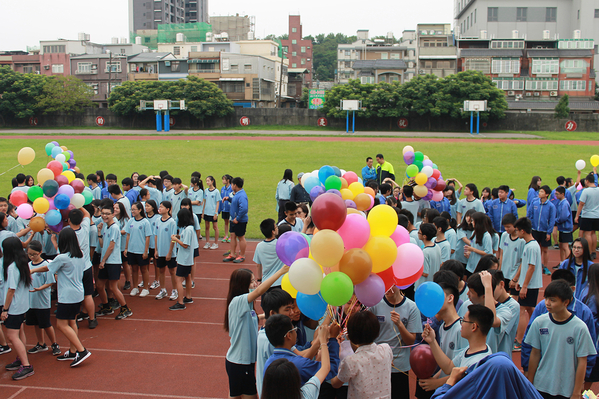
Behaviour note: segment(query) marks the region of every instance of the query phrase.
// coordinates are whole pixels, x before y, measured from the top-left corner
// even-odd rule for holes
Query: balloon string
[[[23,166],[19,164],[17,164],[17,165],[2,173],[0,173],[0,176],[5,174],[10,171],[18,167],[19,166]]]

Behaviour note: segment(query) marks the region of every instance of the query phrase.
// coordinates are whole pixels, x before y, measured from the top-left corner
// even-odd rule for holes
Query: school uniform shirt
[[[388,344],[373,344],[358,347],[354,354],[344,359],[339,366],[339,372],[337,376],[341,381],[349,383],[347,399],[376,398],[386,399],[391,397],[391,366],[393,358],[393,352]]]
[[[30,309],[49,309],[51,306],[51,288],[49,287],[41,291],[30,292],[29,297],[29,305]],[[38,288],[45,284],[51,284],[55,283],[54,274],[47,272],[42,272],[40,273],[35,273],[31,274],[31,285],[30,289]],[[44,259],[40,263],[36,264],[29,262],[29,270],[39,267],[46,266],[50,263]]]
[[[267,338],[264,327],[261,327],[258,332],[257,339],[257,348],[256,371],[256,385],[257,391],[259,396],[261,396],[263,383],[264,371],[265,371],[264,366],[267,361],[274,351],[274,347]]]
[[[70,304],[83,302],[84,296],[84,292],[82,280],[86,261],[82,258],[77,258],[71,257],[69,253],[57,255],[55,259],[48,263],[49,273],[56,274],[58,297],[58,302],[64,304]]]
[[[420,247],[421,249],[424,248],[424,244],[418,237],[418,228],[414,228],[413,230],[409,232],[410,239],[411,243],[413,239],[414,240],[413,243],[414,243]]]
[[[499,244],[500,240],[499,234],[495,232],[492,237],[493,253],[497,252],[499,248]]]
[[[80,225],[79,229],[75,230],[74,231],[77,237],[78,242],[83,255],[83,258],[85,262],[85,266],[84,271],[92,267],[92,263],[90,257],[90,218],[84,218]]]
[[[457,210],[459,202],[457,199],[456,202],[452,204],[450,203],[450,211],[449,211],[452,218],[457,220]]]
[[[133,254],[143,254],[145,250],[146,239],[149,237],[151,242],[152,234],[152,229],[150,223],[146,218],[141,218],[139,221],[133,218],[128,220],[125,226],[125,231],[129,236],[129,240],[127,248],[126,247],[127,251]]]
[[[203,208],[204,194],[204,190],[200,189],[199,187],[196,191],[195,188],[190,188],[188,192],[188,198],[192,201],[198,201],[201,203],[198,205],[192,205],[192,213],[196,214],[197,215],[202,214]]]
[[[485,232],[482,240],[482,244],[478,244],[475,236],[470,238],[471,241],[470,246],[475,249],[483,251],[487,254],[493,254],[493,240],[491,236],[488,232]],[[479,254],[471,251],[468,258],[466,268],[468,272],[473,273],[478,263],[483,256]]]
[[[451,257],[452,252],[451,251],[455,251],[456,249],[457,239],[457,235],[456,231],[452,228],[450,228],[445,232],[445,236],[450,245],[450,257],[453,259],[452,255]]]
[[[98,244],[98,234],[97,227],[95,224],[91,224],[93,225],[90,225],[89,234],[89,242],[90,252],[92,248],[97,248]],[[91,256],[91,252],[90,253],[89,251],[88,256],[89,258]]]
[[[514,240],[511,235],[506,233],[502,235],[499,246],[502,251],[502,260],[501,269],[506,279],[512,279],[516,273],[521,262],[522,254],[524,248],[525,242],[524,240],[518,237]]]
[[[430,209],[431,207],[429,201],[426,201],[422,199],[418,199],[420,200],[414,201],[418,204],[418,208],[417,212],[421,215],[423,210],[426,209]],[[421,216],[415,215],[415,219],[416,223],[421,223],[423,219],[422,218]]]
[[[193,242],[194,238],[197,243],[197,238],[193,224],[184,228],[180,235],[180,240],[188,247],[185,248],[177,242],[177,254],[176,259],[178,264],[184,266],[193,266],[194,262],[193,256],[194,252]]]
[[[275,198],[277,201],[282,200],[290,200],[291,195],[291,191],[295,184],[292,181],[288,180],[282,180],[278,182],[275,195]]]
[[[273,275],[279,270],[284,267],[284,263],[279,258],[276,253],[276,248],[277,238],[269,241],[265,240],[259,243],[256,247],[253,259],[254,263],[262,265],[262,280],[265,281]],[[283,278],[282,276],[272,284],[272,287],[280,286]]]
[[[524,283],[528,269],[531,264],[535,266],[535,269],[527,288],[532,289],[543,288],[542,277],[542,264],[540,247],[537,241],[533,239],[524,245],[522,256],[521,271],[518,283],[522,288]]]
[[[434,241],[436,245],[438,245],[441,251],[441,264],[447,260],[451,259],[451,246],[447,238],[442,241],[436,241],[435,237]]]
[[[484,214],[485,210],[484,207],[480,199],[475,198],[471,201],[467,201],[469,200],[466,198],[464,198],[460,200],[457,208],[457,213],[461,213],[462,217],[464,217],[467,211],[471,209],[473,209],[478,212],[483,212]]]
[[[395,311],[399,314],[403,324],[410,333],[418,334],[423,332],[420,312],[414,302],[408,298],[404,296],[403,300],[397,305],[391,304],[385,297],[376,305],[369,310],[376,315],[380,325],[380,331],[378,336],[374,342],[378,344],[387,344],[391,347],[393,354],[393,365],[392,372],[408,372],[411,368],[409,359],[410,355],[410,348],[400,348],[404,343],[400,340],[400,336],[397,328],[391,320],[391,311]]]
[[[584,298],[583,293],[588,290],[588,270],[594,262],[591,260],[587,261],[587,276],[584,282],[582,281],[583,275],[583,270],[582,265],[575,264],[575,261],[571,263],[569,259],[565,259],[560,265],[559,268],[568,270],[572,272],[576,277],[576,287],[574,295],[576,299],[583,300]]]
[[[576,185],[573,184],[573,185],[567,188],[566,191],[570,193],[572,201],[571,202],[571,211],[575,212],[577,211],[578,203],[576,198],[577,188],[576,190]]]
[[[217,207],[221,200],[220,192],[216,189],[211,190],[207,188],[204,193],[205,197],[204,208],[204,216],[215,216],[217,213]]]
[[[102,216],[92,216],[92,220],[94,224],[94,225],[98,226],[101,222],[102,223],[104,227],[104,225],[103,221],[101,217]],[[101,253],[102,248],[101,247],[99,244],[99,239],[98,239],[95,251],[97,253]],[[100,233],[102,232],[97,232]]]
[[[564,186],[565,190],[565,198],[564,198],[568,203],[568,207],[570,207],[575,200],[574,199],[572,193],[569,189]],[[553,189],[551,194],[549,198],[552,203],[557,209],[557,206],[559,202],[556,197],[555,192],[556,194],[556,189]]]
[[[461,335],[461,324],[458,318],[452,324],[448,326],[443,322],[439,329],[439,344],[443,352],[448,358],[453,359],[457,353],[463,348],[468,347],[463,345]],[[441,369],[441,377],[447,376]]]
[[[543,203],[538,197],[531,202],[527,209],[527,217],[532,221],[532,230],[541,232],[551,235],[555,226],[556,212],[555,207],[547,200]]]
[[[164,201],[168,201],[172,203],[172,196],[174,192],[174,188],[172,188],[168,190],[165,187],[162,192],[162,200]]]
[[[13,298],[8,311],[8,315],[20,315],[26,313],[29,309],[29,286],[26,286],[20,279],[20,273],[15,263],[13,262],[8,266],[7,275],[7,280],[3,282],[4,289],[3,292],[3,303],[5,303],[8,290],[13,289],[14,293]],[[3,279],[4,275],[4,270],[0,268],[0,279]]]
[[[455,251],[453,255],[452,254],[452,258],[466,265],[468,261],[464,254],[464,246],[467,244],[463,240],[464,237],[469,239],[473,232],[465,230],[458,228],[456,232],[456,240]]]
[[[196,232],[201,230],[201,225],[197,215],[193,214],[192,214],[194,221],[194,231]],[[199,248],[199,243],[197,237],[197,233],[194,240],[191,241],[193,241],[192,245],[194,250]]]
[[[16,233],[19,231],[15,231],[16,229],[16,224],[15,226],[16,220],[13,216],[9,215],[7,215],[8,223],[6,230]]]
[[[123,194],[129,201],[130,204],[133,204],[138,201],[139,195],[139,191],[133,188],[133,189],[126,191]]]
[[[149,248],[151,249],[155,249],[155,244],[156,224],[157,222],[160,218],[160,216],[156,214],[155,213],[152,217],[148,217],[146,218],[150,225],[151,232]]]
[[[161,191],[153,187],[150,187],[146,185],[145,187],[148,191],[150,196],[150,199],[155,201],[157,205],[158,206],[159,206],[163,199],[163,195]]]
[[[314,376],[300,388],[301,399],[317,399],[319,396],[321,384],[319,378]]]
[[[541,351],[541,358],[533,382],[534,386],[541,392],[549,394],[570,397],[573,392],[578,358],[597,354],[596,350],[586,325],[572,313],[566,321],[555,321],[551,314],[546,314],[535,318],[525,339],[526,343]]]
[[[401,201],[401,209],[405,209],[407,210],[413,215],[414,225],[417,223],[418,219],[418,212],[419,206],[418,202],[414,201]]]
[[[116,201],[122,203],[124,206],[126,211],[127,217],[131,218],[131,204],[130,200],[126,197],[123,196]]]
[[[532,188],[533,187],[529,188],[527,195],[527,206],[530,206],[533,200],[537,198],[538,198],[538,191],[534,189]]]
[[[513,201],[509,199],[502,201],[500,199],[496,199],[491,201],[488,201],[489,205],[487,213],[491,220],[494,229],[498,232],[502,233],[506,230],[503,226],[502,221],[504,216],[510,213],[514,215],[517,220],[518,214],[517,207]]]
[[[105,255],[111,242],[114,242],[114,247],[112,252],[109,256],[105,263],[110,264],[122,264],[121,255],[121,236],[119,223],[114,222],[109,228],[104,222],[102,232],[102,243],[101,260],[104,259],[104,255]]]
[[[253,307],[253,303],[248,301],[248,294],[243,294],[233,298],[228,308],[229,333],[230,339],[230,347],[227,352],[226,359],[231,363],[248,365],[256,363],[257,347],[258,319]]]
[[[441,201],[430,201],[430,206],[435,209],[439,211],[439,213],[446,211],[446,212],[450,212],[451,208],[449,201],[445,196]]]
[[[556,203],[556,218],[555,223],[557,227],[559,232],[563,232],[568,233],[572,232],[573,228],[573,224],[571,207],[569,203],[566,199],[562,199],[562,200]]]
[[[493,353],[503,351],[511,356],[513,343],[516,335],[519,321],[520,304],[510,296],[505,302],[496,304],[496,315],[499,319],[501,323],[499,327],[492,327],[487,336],[487,343]]]
[[[441,250],[439,246],[435,244],[431,245],[433,246],[423,248],[424,261],[423,264],[423,274],[428,274],[428,277],[421,276],[418,280],[415,286],[416,290],[422,283],[429,281],[433,282],[433,275],[440,269],[441,261]]]
[[[14,234],[18,233],[22,230],[27,228],[29,224],[29,220],[19,217],[15,219],[14,228],[15,229]],[[26,234],[18,238],[24,243],[27,239],[28,234]]]
[[[227,197],[231,197],[231,193],[233,192],[231,185],[227,185],[229,186],[223,186],[220,191],[220,193],[221,199]],[[219,208],[219,212],[230,212],[230,202],[225,201],[221,201],[220,207]]]
[[[285,218],[278,223],[278,227],[284,224],[291,226],[291,231],[297,232],[301,233],[304,225],[302,220],[300,218],[296,218],[295,220],[295,224],[292,224],[288,222],[286,218]]]
[[[92,193],[93,197],[93,199],[102,199],[102,191],[100,186],[98,184],[95,188],[91,188]]]
[[[485,350],[480,351],[468,354],[468,348],[464,349],[460,351],[453,357],[452,361],[455,367],[468,367],[476,364],[481,360],[493,353],[492,352],[488,345],[487,345]]]
[[[43,246],[42,253],[46,255],[56,255],[59,253],[58,252],[51,240],[51,234],[50,234],[46,232],[42,235],[42,244]],[[96,236],[97,238],[97,234],[96,232]]]
[[[465,283],[463,288],[462,289],[459,293],[459,301],[461,301],[456,308],[456,310],[459,310],[463,304],[465,302],[469,300],[468,295],[467,296],[469,289],[467,283]]]
[[[592,219],[599,219],[599,187],[586,187],[582,192],[579,202],[585,203],[581,212],[580,217]]]
[[[159,257],[166,257],[170,249],[171,241],[172,243],[171,236],[177,233],[177,228],[176,224],[173,219],[174,218],[169,217],[164,221],[160,216],[155,223],[155,232],[156,250]],[[175,246],[171,255],[173,259],[176,257],[176,246]]]
[[[178,212],[180,211],[181,207],[181,203],[184,198],[187,198],[187,193],[186,195],[185,190],[182,189],[179,193],[173,192],[172,197],[171,204],[172,202],[172,216],[176,221],[178,218]]]
[[[122,234],[123,230],[124,232],[127,224],[130,219],[128,219],[122,218],[116,222],[119,226],[121,240],[121,244],[120,246],[121,252],[125,250],[127,245],[126,240],[127,235],[126,234]],[[124,258],[123,261],[125,261]]]

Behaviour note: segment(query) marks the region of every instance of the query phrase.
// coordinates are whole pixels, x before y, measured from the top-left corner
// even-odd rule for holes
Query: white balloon
[[[78,193],[74,194],[70,201],[73,206],[78,209],[84,206],[85,202],[85,198],[82,194]]]
[[[585,161],[581,159],[581,160],[576,161],[576,162],[575,166],[577,170],[581,171],[582,170],[586,167],[586,165]]]
[[[62,162],[66,162],[66,158],[64,154],[62,153],[60,154],[58,154],[55,158],[56,161]]]
[[[323,279],[322,271],[319,265],[313,260],[309,258],[299,258],[291,266],[289,270],[289,280],[292,286],[300,292],[309,295],[314,295],[318,293]]]
[[[430,166],[424,166],[421,171],[423,173],[428,177],[431,177],[433,173],[433,168]]]

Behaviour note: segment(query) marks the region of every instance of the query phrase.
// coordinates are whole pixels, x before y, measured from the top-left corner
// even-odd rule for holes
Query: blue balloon
[[[64,210],[62,209],[67,209],[70,204],[70,199],[67,195],[63,194],[58,194],[54,199],[54,205],[55,205],[57,209]]]
[[[314,295],[307,295],[298,291],[296,302],[300,310],[304,315],[313,320],[318,320],[323,317],[326,311],[327,307],[327,303],[323,299],[320,292]]]
[[[441,309],[445,300],[445,295],[443,290],[439,284],[432,282],[425,282],[416,289],[415,296],[415,301],[418,308],[423,315],[430,318],[435,316]]]
[[[310,191],[310,196],[312,201],[316,201],[314,200],[320,195],[324,193],[325,193],[325,188],[320,185],[316,185],[318,186],[314,186]]]
[[[333,167],[326,165],[319,169],[318,176],[319,179],[322,184],[325,184],[327,178],[336,174],[333,168]]]
[[[311,176],[307,178],[304,183],[304,187],[307,192],[311,193],[313,188],[317,186],[320,186],[321,184],[320,180],[314,176]]]
[[[57,146],[55,146],[51,151],[51,155],[54,159],[59,153],[60,155],[63,151],[61,147]]]
[[[363,185],[364,185],[363,182],[362,178],[360,177],[358,177],[358,182]]]
[[[45,219],[46,223],[50,226],[54,226],[59,224],[62,220],[62,218],[61,213],[57,210],[50,210],[45,214]]]
[[[334,176],[341,177],[341,172],[339,168],[335,166],[331,167],[333,168],[335,174],[336,175]]]

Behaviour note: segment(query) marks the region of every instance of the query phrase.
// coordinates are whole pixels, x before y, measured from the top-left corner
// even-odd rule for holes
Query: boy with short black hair
[[[548,264],[548,249],[551,245],[551,235],[555,225],[556,215],[556,210],[554,206],[548,199],[551,194],[551,190],[546,184],[539,189],[537,198],[533,199],[527,209],[527,216],[530,220],[532,224],[532,237],[539,243],[542,256],[542,264],[545,269],[542,273],[551,274],[547,268]]]
[[[162,172],[160,173],[162,180],[163,189],[162,196],[162,200],[164,201],[168,201],[172,203],[172,197],[174,192],[173,183],[173,177],[169,174],[162,176]]]
[[[285,204],[285,213],[286,217],[278,223],[278,227],[284,224],[291,226],[292,231],[299,232],[301,233],[304,225],[302,220],[296,217],[296,212],[298,208],[297,204],[291,201],[290,201]]]
[[[260,229],[265,238],[265,240],[259,243],[256,247],[253,260],[256,263],[257,269],[256,277],[258,282],[260,282],[267,279],[283,267],[284,265],[276,253],[276,248],[278,228],[274,220],[269,218],[262,221],[260,225]],[[282,278],[271,285],[272,288],[280,287]]]
[[[93,199],[98,199],[98,200],[102,198],[102,192],[101,188],[98,184],[97,179],[97,175],[92,173],[93,174],[88,174],[87,179],[87,181],[92,191]]]
[[[185,198],[187,198],[188,192],[188,186],[184,185],[180,178],[173,178],[172,183],[173,191],[171,196],[172,210],[173,219],[177,220],[178,213],[181,208],[181,201]]]
[[[459,299],[462,303],[468,300],[467,291],[468,293],[468,284],[464,281],[465,269],[464,265],[460,262],[454,259],[450,259],[450,260],[443,262],[441,266],[440,271],[445,270],[450,271],[455,274],[458,278],[458,285]],[[460,302],[456,307],[458,309],[460,308],[461,304]]]
[[[496,232],[501,235],[505,231],[505,227],[502,222],[504,217],[508,215],[513,215],[516,219],[518,215],[517,207],[513,201],[508,198],[509,190],[510,192],[509,186],[505,185],[501,185],[497,190],[497,196],[498,198],[488,202],[488,215]]]
[[[402,209],[406,210],[412,215],[412,219],[411,223],[414,224],[416,219],[417,219],[418,213],[419,204],[413,199],[413,187],[409,185],[404,185],[402,190],[404,199],[400,202]]]
[[[587,356],[597,354],[596,350],[586,325],[566,308],[573,299],[573,293],[568,284],[562,280],[557,280],[549,284],[544,292],[545,300],[549,313],[538,317],[534,320],[526,337],[526,343],[532,346],[529,364],[528,378],[534,385],[544,398],[560,398],[581,397],[587,361]]]
[[[121,183],[124,196],[129,200],[130,204],[133,204],[138,201],[138,197],[139,195],[138,191],[133,189],[134,185],[134,182],[132,178],[128,177],[123,179]]]
[[[233,261],[233,263],[240,263],[245,261],[245,253],[247,245],[245,236],[248,220],[248,213],[249,207],[247,194],[243,188],[244,184],[244,180],[240,177],[236,177],[232,179],[231,186],[232,192],[231,197],[224,197],[223,201],[231,201],[229,215],[230,213],[230,227],[231,245],[230,254],[222,261]],[[239,255],[236,257],[237,245],[239,243]]]
[[[571,205],[566,198],[566,188],[560,185],[555,189],[554,194],[556,198],[556,221],[555,221],[558,233],[558,237],[560,254],[560,263],[564,261],[569,255],[569,244],[573,242],[573,233],[572,235],[573,226],[571,209]]]
[[[434,240],[435,244],[439,246],[441,251],[441,263],[442,263],[450,259],[451,255],[451,246],[449,242],[445,237],[445,233],[449,227],[447,219],[441,216],[436,216],[432,221],[435,226],[437,231],[436,236]],[[427,218],[428,221],[428,215]]]
[[[498,253],[499,266],[499,270],[502,270],[503,274],[506,279],[505,284],[506,288],[516,300],[518,296],[518,293],[515,288],[510,288],[510,282],[516,273],[521,262],[522,253],[525,245],[525,241],[519,237],[514,227],[514,225],[517,219],[513,214],[509,213],[503,217],[502,222],[506,233],[501,236]]]
[[[115,202],[109,192],[108,189],[111,185],[115,185],[117,182],[117,176],[111,173],[106,175],[105,184],[104,188],[101,191],[101,199],[109,199],[113,201],[113,203]]]
[[[424,244],[423,253],[424,257],[423,270],[423,274],[418,280],[415,285],[416,290],[423,282],[431,281],[434,274],[439,270],[441,263],[441,248],[432,241],[436,237],[437,231],[435,227],[432,223],[425,223],[420,225],[418,233],[418,237]]]
[[[119,202],[123,204],[128,218],[131,218],[131,204],[128,198],[123,195],[121,190],[119,186],[117,184],[113,184],[108,187],[108,191],[110,195],[114,202]]]
[[[487,343],[490,347],[493,353],[500,351],[507,353],[510,357],[513,347],[513,343],[516,335],[519,322],[520,306],[509,294],[505,289],[505,283],[503,274],[499,269],[480,272],[480,279],[485,291],[484,300],[484,305],[494,312],[494,318],[492,328],[487,337]]]

